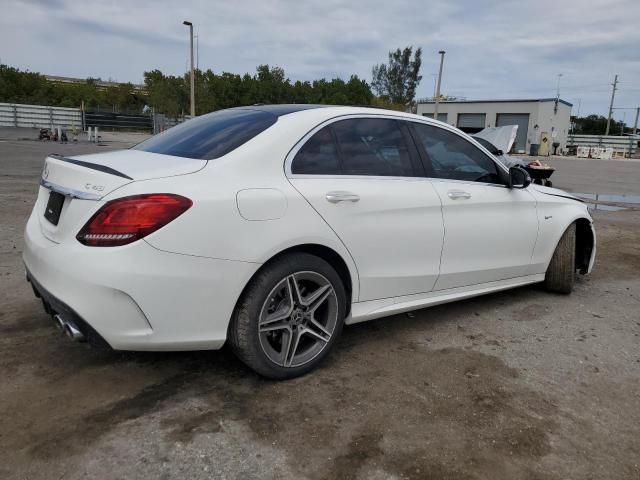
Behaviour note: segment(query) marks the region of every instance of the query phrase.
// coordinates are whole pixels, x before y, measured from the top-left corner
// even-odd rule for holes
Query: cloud
[[[438,49],[447,50],[443,80],[443,92],[475,98],[530,98],[555,96],[557,76],[561,72],[561,96],[574,103],[580,99],[582,113],[606,113],[612,77],[618,72],[622,81],[615,101],[618,107],[640,106],[640,29],[636,23],[640,15],[640,2],[629,0],[552,1],[448,0],[415,1],[349,0],[296,1],[292,0],[183,1],[151,0],[108,2],[91,0],[79,3],[71,0],[39,1],[5,0],[0,21],[0,61],[19,67],[56,75],[111,78],[122,81],[142,82],[143,71],[157,68],[172,75],[185,72],[188,56],[188,31],[181,21],[192,20],[199,38],[199,67],[236,73],[253,72],[259,63],[282,66],[291,80],[309,80],[321,77],[347,77],[355,73],[369,81],[372,64],[385,61],[389,50],[408,45],[423,47],[423,80],[417,95],[425,98],[433,93],[433,76],[438,67]]]

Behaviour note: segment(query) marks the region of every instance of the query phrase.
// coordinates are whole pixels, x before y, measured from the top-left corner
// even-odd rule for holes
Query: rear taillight
[[[146,194],[120,198],[110,201],[94,214],[77,235],[76,239],[86,246],[118,246],[131,243],[148,235],[172,221],[192,206],[192,200],[181,196],[172,194]]]

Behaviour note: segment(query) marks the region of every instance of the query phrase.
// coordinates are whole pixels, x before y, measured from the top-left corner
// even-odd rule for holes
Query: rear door
[[[445,236],[441,262],[440,275],[435,286],[435,291],[508,279],[529,274],[531,269],[531,259],[538,232],[538,223],[535,197],[525,189],[509,189],[504,182],[505,174],[500,172],[496,161],[461,135],[440,127],[415,122],[411,124],[416,141],[426,160],[425,167],[442,202]]]
[[[360,301],[385,298],[431,291],[438,276],[443,237],[441,203],[433,185],[423,176],[415,147],[404,122],[391,118],[358,117],[339,120],[312,131],[287,158],[287,173],[292,184],[324,219],[337,234],[351,254],[357,266],[360,282]]]

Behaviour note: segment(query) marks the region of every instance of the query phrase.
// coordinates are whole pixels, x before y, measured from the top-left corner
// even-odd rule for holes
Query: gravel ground
[[[21,258],[23,228],[34,200],[44,155],[53,151],[63,154],[103,151],[128,145],[114,137],[104,145],[63,145],[8,139],[0,134],[0,423],[0,479],[152,478],[467,479],[640,479],[640,206],[616,212],[595,212],[599,245],[594,274],[580,278],[572,296],[552,295],[532,286],[347,327],[332,357],[314,374],[287,382],[264,381],[242,366],[226,349],[216,352],[145,354],[96,351],[61,337],[25,282]],[[555,186],[585,193],[640,194],[640,162],[611,162],[553,159]]]

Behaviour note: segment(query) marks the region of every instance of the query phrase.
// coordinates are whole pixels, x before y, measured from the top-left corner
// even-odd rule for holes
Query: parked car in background
[[[596,241],[592,221],[584,202],[562,191],[531,184],[525,170],[505,167],[482,144],[451,126],[415,115],[369,108],[296,105],[237,107],[198,117],[151,138],[129,150],[71,157],[52,155],[46,159],[37,200],[26,227],[24,261],[33,289],[69,336],[121,350],[180,350],[217,349],[228,341],[240,359],[257,372],[270,378],[289,378],[309,372],[330,353],[345,323],[354,323],[541,281],[550,291],[569,293],[577,271],[586,275],[593,266]]]

